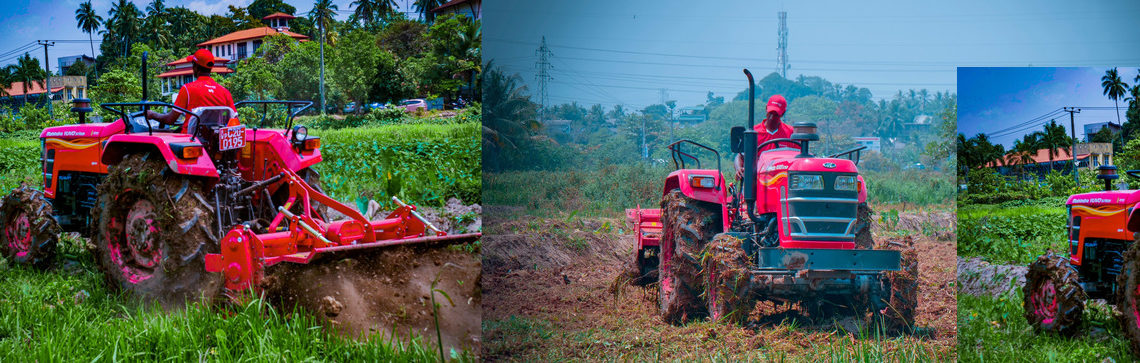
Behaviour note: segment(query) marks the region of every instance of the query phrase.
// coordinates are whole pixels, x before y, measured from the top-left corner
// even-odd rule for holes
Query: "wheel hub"
[[[29,217],[26,212],[20,211],[14,218],[10,220],[4,231],[8,241],[10,249],[14,251],[17,257],[23,257],[29,254],[31,250],[32,242],[31,230]]]
[[[1140,285],[1138,285],[1136,289],[1133,293],[1133,297],[1131,303],[1132,314],[1134,315],[1134,322],[1137,326],[1137,328],[1140,328],[1140,310],[1137,309],[1137,305],[1136,301],[1140,296]]]
[[[1034,314],[1041,318],[1042,325],[1052,323],[1056,316],[1057,312],[1057,307],[1056,292],[1054,284],[1051,279],[1046,279],[1034,293],[1031,299],[1034,309]]]
[[[116,217],[110,221],[108,241],[112,262],[119,267],[121,273],[132,283],[138,283],[149,279],[161,260],[162,255],[159,240],[160,230],[158,226],[156,209],[152,203],[145,199],[139,199],[132,204],[126,212],[125,223]]]

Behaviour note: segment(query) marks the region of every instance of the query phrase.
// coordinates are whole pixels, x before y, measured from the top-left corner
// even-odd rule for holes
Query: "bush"
[[[41,149],[39,141],[11,139],[0,139],[0,196],[23,182],[33,185],[39,181],[40,171],[40,153]]]

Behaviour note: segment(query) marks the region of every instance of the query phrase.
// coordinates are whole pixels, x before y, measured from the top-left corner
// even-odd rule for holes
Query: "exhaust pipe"
[[[757,133],[754,128],[755,124],[754,118],[755,100],[755,84],[753,76],[747,68],[743,70],[749,82],[748,95],[749,104],[748,115],[748,127],[744,133],[743,147],[744,155],[743,197],[749,218],[755,223],[760,222],[754,211],[756,196],[756,181],[757,176],[756,163]]]

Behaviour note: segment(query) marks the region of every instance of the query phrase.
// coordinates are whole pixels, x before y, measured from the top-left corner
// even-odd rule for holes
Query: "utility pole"
[[[549,72],[553,67],[550,62],[550,58],[552,54],[545,41],[545,36],[543,36],[540,46],[536,51],[538,59],[535,65],[537,70],[536,78],[539,84],[539,96],[542,114],[545,114],[548,106],[548,91],[549,81],[553,79]]]
[[[659,88],[660,98],[660,104],[668,109],[668,105],[666,104],[668,96],[668,90],[665,88]],[[670,108],[669,121],[669,142],[674,141],[674,132],[673,126],[672,112]]]
[[[321,34],[320,53],[320,62],[319,89],[321,101],[320,104],[321,109],[320,112],[323,116],[326,111],[325,99],[324,82],[324,75],[325,71],[324,62],[324,44],[326,40],[325,35],[325,31],[323,21],[320,25]]]
[[[787,12],[785,11],[778,11],[778,38],[777,61],[777,67],[780,72],[782,77],[787,78],[787,74],[786,73],[789,68],[787,50],[787,41],[788,31],[786,22]]]
[[[45,77],[46,89],[45,91],[47,107],[49,112],[49,116],[54,119],[54,114],[52,108],[52,99],[50,77],[51,79],[51,73],[49,64],[50,60],[48,56],[48,47],[56,45],[54,44],[56,43],[44,40],[39,40],[38,44],[44,46],[45,64],[44,64],[46,73]]]
[[[1076,152],[1075,151],[1076,142],[1075,133],[1075,124],[1074,113],[1080,113],[1080,109],[1072,107],[1065,107],[1062,109],[1066,112],[1070,113],[1070,117],[1072,146],[1070,153],[1073,159],[1073,170],[1074,178],[1077,187],[1080,187],[1079,170]]]

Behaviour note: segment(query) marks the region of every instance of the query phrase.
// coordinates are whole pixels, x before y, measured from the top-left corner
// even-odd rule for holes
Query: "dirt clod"
[[[341,303],[332,296],[326,296],[320,300],[320,304],[318,310],[325,314],[327,317],[333,318],[340,314],[344,307],[342,303]]]

